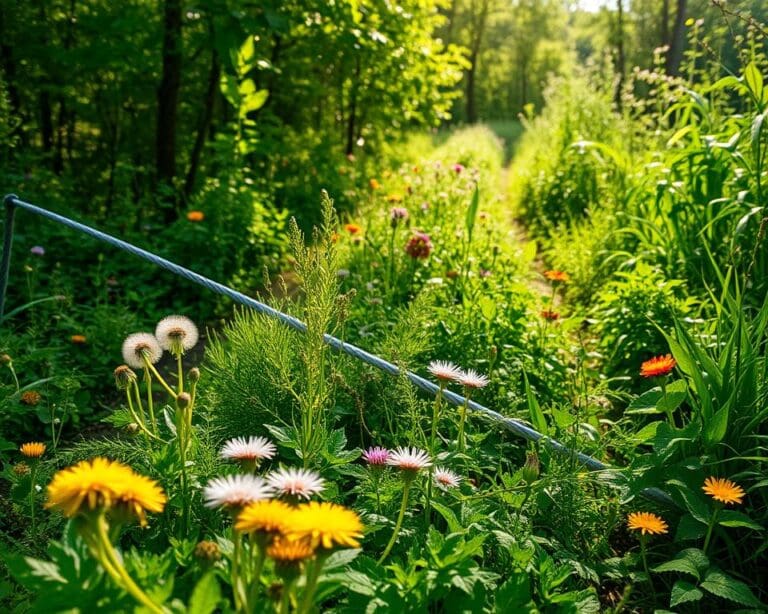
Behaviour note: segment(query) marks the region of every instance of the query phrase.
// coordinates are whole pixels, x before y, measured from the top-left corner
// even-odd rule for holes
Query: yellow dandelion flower
[[[277,537],[274,541],[267,549],[267,555],[277,562],[282,563],[296,563],[312,557],[315,551],[314,546],[309,539],[289,540],[283,537]]]
[[[91,460],[81,462],[71,467],[59,471],[48,486],[48,495],[47,508],[58,508],[68,517],[73,517],[79,513],[101,507],[108,509],[114,507],[137,517],[142,525],[147,524],[144,511],[161,512],[167,499],[155,481],[135,473],[131,468],[119,462],[98,457]]]
[[[655,514],[647,512],[633,512],[628,515],[628,528],[631,530],[639,530],[643,535],[648,534],[664,534],[668,532],[668,525],[664,520]]]
[[[344,547],[360,547],[357,538],[362,536],[363,526],[358,515],[353,511],[334,503],[312,501],[297,508],[291,519],[288,537],[293,540],[310,539],[314,545],[329,549],[336,545]]]
[[[21,454],[29,458],[37,458],[41,457],[44,453],[46,449],[46,444],[41,442],[29,442],[23,444],[20,448]]]
[[[242,532],[251,532],[284,533],[287,528],[295,510],[287,504],[278,500],[259,500],[245,506],[238,516],[235,525],[236,530]]]
[[[166,497],[162,489],[157,482],[149,478],[131,471],[131,475],[126,477],[124,482],[116,485],[117,496],[115,505],[123,511],[137,518],[141,526],[147,526],[145,511],[160,513],[164,508]]]
[[[726,504],[741,504],[746,492],[739,486],[730,480],[712,477],[706,478],[702,490],[716,500]]]

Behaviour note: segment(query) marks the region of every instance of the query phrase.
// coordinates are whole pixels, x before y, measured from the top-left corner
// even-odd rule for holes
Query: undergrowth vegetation
[[[52,255],[66,246],[63,231],[17,235],[12,286],[0,335],[0,450],[3,496],[0,500],[0,600],[7,611],[34,612],[542,612],[765,611],[768,606],[768,480],[765,475],[768,428],[768,214],[765,207],[768,95],[764,31],[751,21],[733,75],[704,54],[711,42],[693,21],[689,49],[680,75],[638,70],[616,90],[595,65],[550,79],[543,110],[527,109],[520,123],[496,123],[506,141],[483,124],[419,135],[381,147],[375,156],[314,156],[325,147],[321,133],[309,133],[303,150],[290,130],[282,154],[296,147],[312,181],[290,174],[298,161],[271,170],[281,179],[267,190],[243,161],[258,142],[245,110],[224,143],[231,165],[197,192],[186,215],[164,228],[149,226],[163,255],[244,291],[250,291],[274,311],[234,308],[182,282],[161,283],[125,257],[97,259],[96,273],[69,278],[67,271],[97,253]],[[235,49],[228,102],[248,108],[250,62],[258,62],[255,39]],[[317,211],[299,222],[274,204],[284,193],[301,194],[327,175],[336,192],[321,191]],[[135,239],[143,218],[126,214],[125,236]]]

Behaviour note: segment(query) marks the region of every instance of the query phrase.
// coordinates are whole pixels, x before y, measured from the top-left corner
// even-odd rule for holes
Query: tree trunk
[[[473,54],[469,59],[471,65],[466,74],[466,88],[465,92],[466,104],[466,116],[468,124],[477,122],[476,98],[475,85],[476,65],[477,57]]]
[[[666,61],[666,68],[667,74],[675,76],[679,73],[679,69],[682,59],[685,40],[685,25],[684,27],[687,0],[677,0],[675,20],[671,39]]]
[[[661,25],[660,29],[661,45],[664,46],[668,46],[670,44],[669,35],[669,0],[662,0],[662,6]]]
[[[345,153],[348,155],[353,154],[355,141],[355,130],[357,118],[357,108],[358,86],[361,70],[361,65],[359,55],[355,55],[356,59],[355,72],[352,84],[350,95],[349,112],[347,118],[346,141]]]
[[[161,81],[157,93],[156,167],[158,183],[172,184],[176,171],[176,120],[181,77],[182,45],[181,31],[182,27],[182,7],[181,0],[165,0],[164,12],[163,64]],[[170,209],[166,215],[166,221],[172,221],[175,213]]]
[[[624,33],[624,21],[623,0],[617,0],[617,21],[616,44],[617,48],[616,63],[616,71],[618,75],[614,97],[614,103],[620,112],[622,108],[622,103],[621,99],[625,73]]]
[[[201,155],[212,123],[215,102],[221,76],[221,63],[214,42],[213,22],[211,22],[210,29],[212,49],[207,88],[202,114],[193,148],[190,157],[190,165],[185,179],[184,194],[186,198],[190,197],[194,189]]]
[[[48,87],[50,80],[44,68],[38,100],[39,106],[41,137],[44,152],[49,153],[53,147],[53,123],[51,102]],[[41,2],[39,6],[38,18],[43,32],[42,37],[40,41],[42,48],[46,48],[48,44],[47,29],[47,17],[45,9],[45,3]]]

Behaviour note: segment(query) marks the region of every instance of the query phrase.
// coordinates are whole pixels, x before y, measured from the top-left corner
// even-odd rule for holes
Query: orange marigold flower
[[[546,320],[551,321],[555,321],[559,319],[560,315],[559,313],[549,309],[545,309],[540,312],[541,317]]]
[[[33,406],[38,404],[42,398],[39,392],[33,390],[29,390],[22,393],[20,397],[20,402],[26,405]]]
[[[46,449],[46,444],[41,442],[29,442],[23,444],[20,448],[21,454],[29,458],[37,458],[41,457],[44,453]]]
[[[353,223],[348,223],[344,225],[344,227],[345,231],[352,235],[356,235],[362,231],[362,227],[357,224]]]
[[[644,377],[654,377],[667,375],[673,371],[677,363],[673,357],[669,354],[663,356],[655,357],[647,361],[643,362],[641,366],[640,375]]]
[[[80,334],[75,334],[70,337],[71,343],[81,345],[86,343],[88,338],[84,335]]]
[[[739,486],[730,480],[712,477],[705,478],[705,480],[703,488],[704,492],[716,500],[726,504],[741,504],[746,492]]]
[[[188,212],[186,217],[188,221],[193,222],[201,222],[205,219],[205,215],[202,211],[194,210]]]
[[[628,528],[631,530],[639,530],[642,535],[649,534],[664,534],[668,532],[668,525],[664,520],[655,514],[647,512],[633,512],[628,515]]]
[[[372,177],[369,181],[369,186],[371,190],[378,190],[381,186],[377,179],[373,178]]]
[[[568,282],[570,278],[567,272],[556,270],[549,270],[544,272],[544,276],[549,280],[555,282]]]

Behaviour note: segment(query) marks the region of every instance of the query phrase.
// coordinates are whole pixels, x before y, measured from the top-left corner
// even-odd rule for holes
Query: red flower
[[[556,282],[566,282],[570,279],[569,274],[565,272],[557,270],[549,270],[545,271],[544,275],[548,280]]]
[[[352,223],[348,223],[344,225],[345,232],[346,231],[352,235],[358,234],[362,231],[362,227],[356,224]]]
[[[415,259],[426,259],[430,254],[433,248],[429,235],[425,233],[417,232],[409,239],[405,247],[405,252],[411,257]]]
[[[663,356],[655,357],[642,363],[640,373],[644,377],[654,377],[667,375],[673,371],[677,363],[673,357],[669,354]]]
[[[554,321],[559,320],[560,314],[552,310],[548,309],[545,309],[540,312],[541,317],[546,320],[550,321]]]

